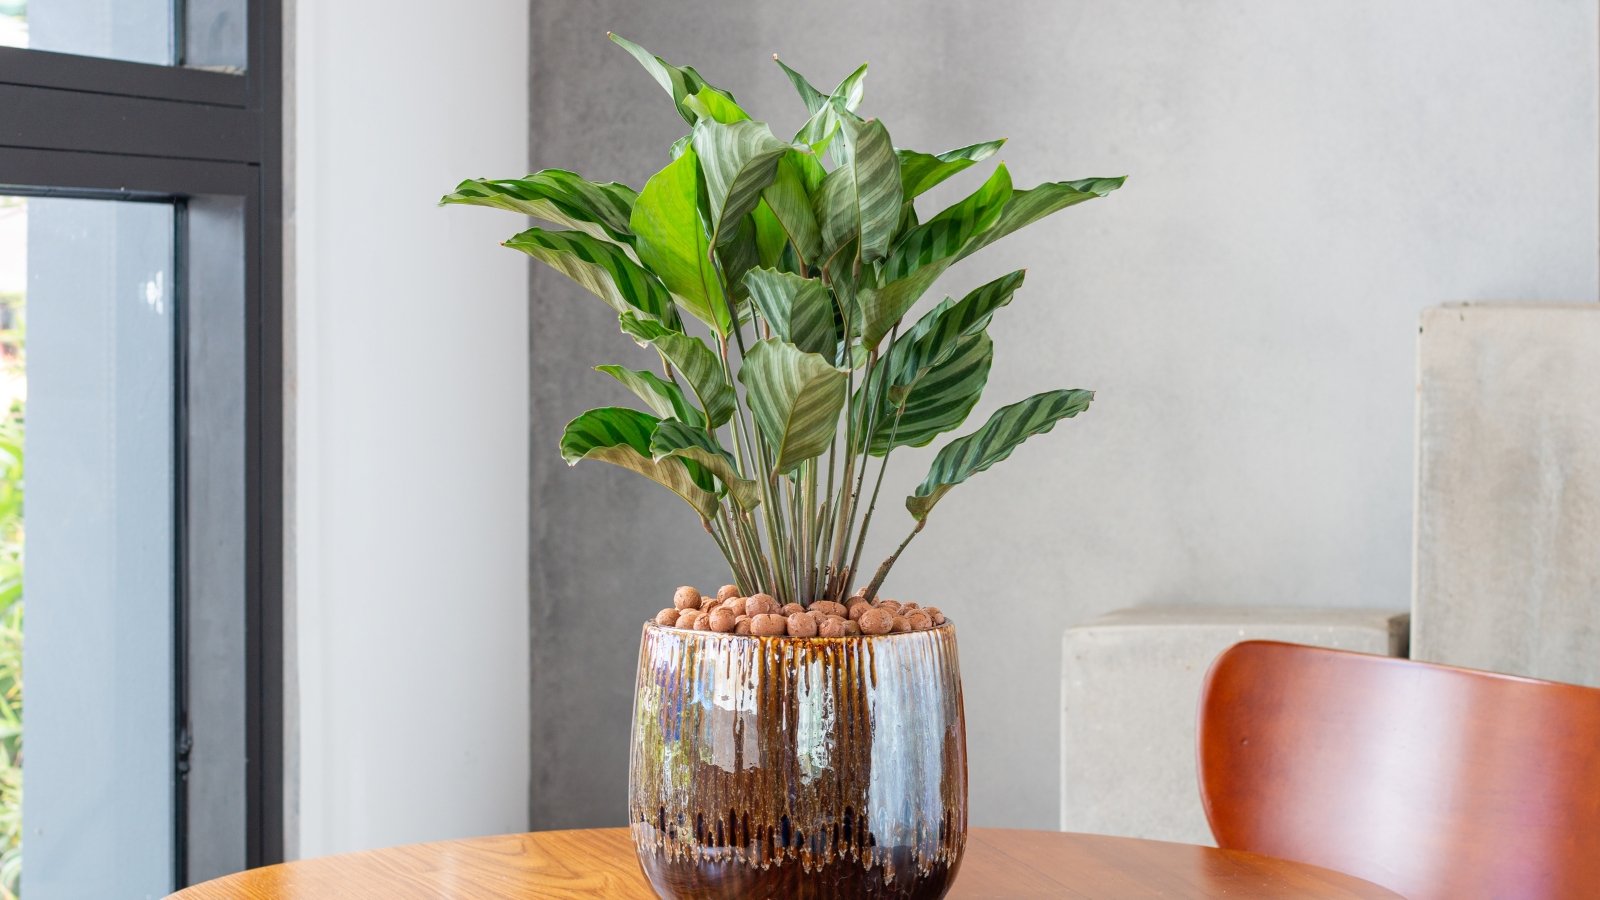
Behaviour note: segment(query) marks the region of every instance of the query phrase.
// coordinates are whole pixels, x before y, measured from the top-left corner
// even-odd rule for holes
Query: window
[[[265,0],[0,0],[0,896],[158,897],[183,885],[281,858],[281,420],[279,3]],[[22,851],[10,849],[20,773]],[[25,635],[16,669],[13,632]]]

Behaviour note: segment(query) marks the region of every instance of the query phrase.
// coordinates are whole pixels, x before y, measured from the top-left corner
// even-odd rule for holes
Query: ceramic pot
[[[964,718],[954,628],[949,623],[929,631],[835,638],[752,637],[645,625],[635,695],[629,792],[631,829],[642,868],[659,895],[680,898],[935,898],[944,895],[956,875],[967,834],[967,776]]]

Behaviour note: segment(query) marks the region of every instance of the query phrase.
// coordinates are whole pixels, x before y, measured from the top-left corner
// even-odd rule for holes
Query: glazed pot
[[[967,834],[967,777],[964,717],[954,627],[948,623],[930,631],[836,638],[755,637],[645,625],[635,695],[629,792],[631,829],[642,868],[659,895],[680,898],[936,898],[944,895],[956,875]]]

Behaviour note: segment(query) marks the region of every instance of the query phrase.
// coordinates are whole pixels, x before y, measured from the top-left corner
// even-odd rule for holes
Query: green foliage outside
[[[23,452],[25,389],[17,392],[0,422],[0,900],[15,900],[20,894],[22,861],[21,834],[23,724],[22,720],[23,562]],[[22,297],[0,295],[0,318],[8,327],[0,331],[0,362],[7,380],[22,383],[24,336]]]
[[[556,224],[564,230],[529,229],[505,241],[595,293],[617,314],[621,332],[658,355],[662,373],[599,365],[651,411],[611,406],[584,412],[566,427],[560,450],[569,464],[592,459],[624,467],[664,485],[689,505],[723,554],[742,593],[766,592],[785,602],[840,601],[862,573],[861,556],[889,455],[900,446],[923,446],[962,425],[985,387],[994,354],[988,326],[1022,284],[1024,271],[1006,274],[960,298],[946,298],[913,323],[904,320],[945,271],[994,242],[1062,209],[1104,196],[1122,186],[1123,178],[1093,178],[1016,188],[1003,162],[964,199],[930,216],[914,202],[922,193],[995,154],[1003,139],[934,154],[895,146],[885,122],[857,114],[864,95],[865,64],[827,93],[779,61],[805,107],[805,125],[784,141],[691,67],[678,67],[613,34],[666,92],[690,130],[670,147],[670,162],[639,190],[554,169],[511,180],[468,180],[441,201],[501,208]],[[906,500],[912,530],[865,588],[869,599],[946,492],[1009,456],[1021,442],[1088,408],[1092,391],[1050,390],[1014,402],[939,451],[923,483]]]

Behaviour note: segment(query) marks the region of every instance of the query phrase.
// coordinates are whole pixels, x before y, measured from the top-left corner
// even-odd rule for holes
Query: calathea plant
[[[614,308],[622,333],[659,354],[662,374],[612,365],[596,367],[636,395],[651,412],[620,406],[588,410],[566,426],[559,449],[569,464],[593,458],[626,468],[662,484],[688,504],[721,550],[742,593],[768,592],[782,602],[841,601],[856,577],[887,461],[897,447],[921,446],[962,425],[985,386],[994,348],[986,327],[1023,283],[1024,271],[1008,273],[957,299],[946,298],[909,325],[906,315],[950,266],[1047,215],[1118,189],[1123,178],[1095,178],[1016,189],[1003,163],[965,199],[924,219],[915,198],[1000,149],[1001,139],[936,154],[896,148],[883,121],[860,116],[865,64],[827,93],[779,61],[808,110],[805,124],[791,140],[782,140],[691,67],[678,67],[613,34],[667,92],[690,130],[671,146],[671,161],[636,192],[621,184],[591,182],[569,171],[548,169],[518,180],[467,180],[442,200],[520,212],[562,228],[531,228],[504,242],[561,272]],[[876,570],[866,591],[869,599],[948,490],[1008,457],[1021,442],[1088,408],[1093,392],[1071,388],[1040,393],[999,409],[983,425],[945,445],[906,504],[914,522],[908,536]],[[691,331],[685,314],[706,328],[705,338]]]

